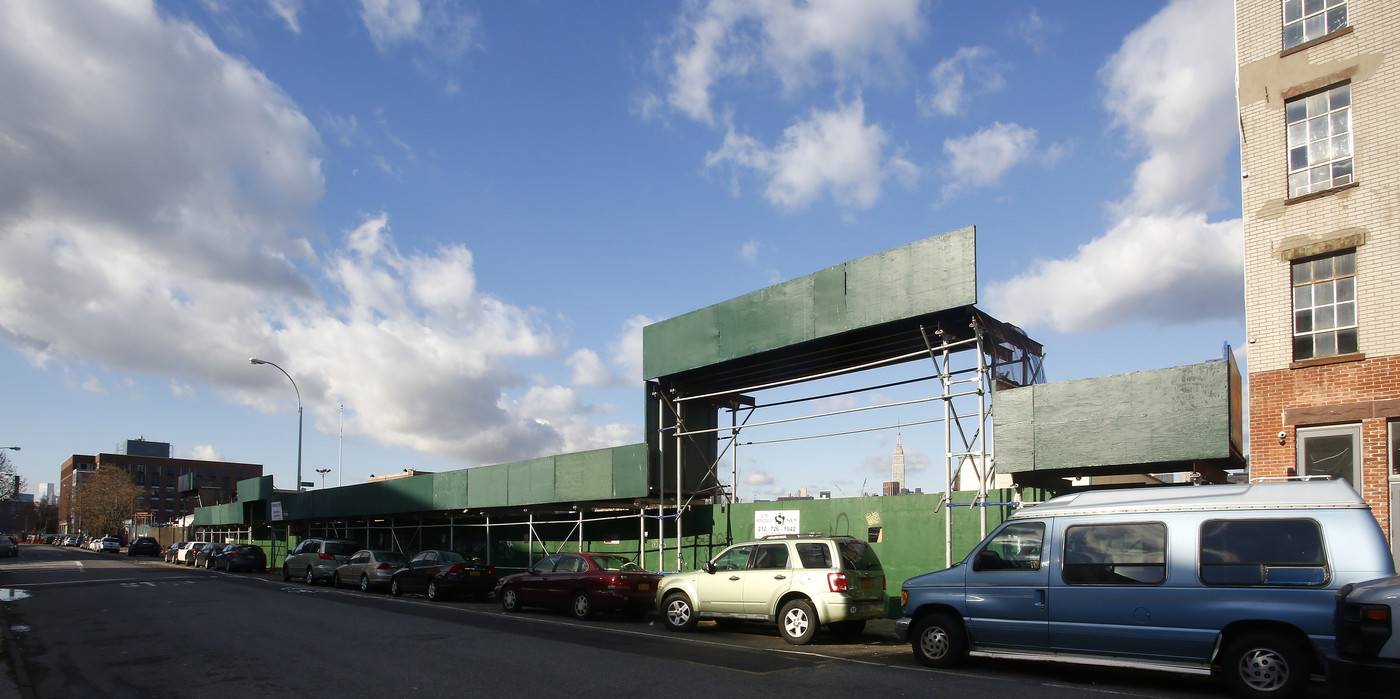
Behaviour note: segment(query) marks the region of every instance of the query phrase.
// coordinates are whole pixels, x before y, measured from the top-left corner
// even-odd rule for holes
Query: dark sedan
[[[131,541],[127,548],[127,554],[134,557],[138,555],[161,556],[164,550],[158,541],[152,537],[137,537]]]
[[[214,557],[224,550],[227,545],[219,543],[209,543],[194,553],[187,554],[187,557],[191,560],[194,567],[209,569],[213,568]]]
[[[225,547],[212,558],[212,568],[216,570],[223,570],[231,572],[237,570],[262,573],[266,571],[267,563],[266,554],[260,546],[252,544],[236,543]]]
[[[514,612],[525,606],[534,606],[569,610],[577,619],[588,619],[596,611],[616,611],[638,615],[643,614],[655,606],[655,592],[662,575],[644,570],[628,559],[618,555],[599,553],[561,553],[544,557],[527,571],[503,577],[498,582],[495,593],[505,611]]]
[[[469,558],[457,552],[441,550],[428,550],[420,552],[411,559],[406,566],[394,572],[390,580],[390,593],[396,596],[411,592],[419,592],[434,600],[456,595],[484,598],[495,586],[498,578],[495,568],[476,558]]]

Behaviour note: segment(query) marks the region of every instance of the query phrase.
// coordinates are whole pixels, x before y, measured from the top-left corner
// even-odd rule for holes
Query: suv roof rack
[[[759,540],[782,539],[817,538],[843,538],[841,537],[851,538],[846,535],[834,535],[821,532],[808,532],[804,533],[771,534],[758,537]]]

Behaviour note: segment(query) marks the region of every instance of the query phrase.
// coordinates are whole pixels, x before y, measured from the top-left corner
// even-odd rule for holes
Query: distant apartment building
[[[263,465],[254,464],[171,458],[169,443],[140,440],[127,440],[124,454],[101,453],[94,455],[73,455],[61,465],[58,517],[60,533],[77,533],[82,527],[74,512],[74,498],[84,479],[101,467],[114,466],[127,472],[144,493],[138,498],[138,513],[146,513],[145,520],[154,523],[172,522],[193,511],[195,507],[229,502],[236,498],[237,481],[263,476]]]
[[[1343,477],[1364,496],[1394,544],[1400,539],[1400,304],[1400,4],[1392,0],[1236,0],[1239,117],[1242,147],[1242,193],[1249,406],[1249,477]]]

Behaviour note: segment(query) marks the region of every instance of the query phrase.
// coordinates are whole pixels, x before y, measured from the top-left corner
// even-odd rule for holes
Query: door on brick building
[[[1359,494],[1362,490],[1361,475],[1361,425],[1342,425],[1340,426],[1297,428],[1297,473],[1301,476],[1330,476],[1334,480],[1345,479]]]

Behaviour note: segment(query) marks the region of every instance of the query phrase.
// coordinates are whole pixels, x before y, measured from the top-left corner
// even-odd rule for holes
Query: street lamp
[[[298,409],[298,437],[297,458],[296,491],[302,491],[302,467],[302,421],[303,409],[298,388],[290,375],[278,365],[272,362],[263,360],[256,358],[250,358],[250,363],[254,365],[270,365],[282,372],[289,380],[292,384],[297,397]]]
[[[320,474],[322,479],[321,486],[323,489],[325,486],[325,478],[326,474],[332,470],[328,468],[320,468],[315,471]]]

